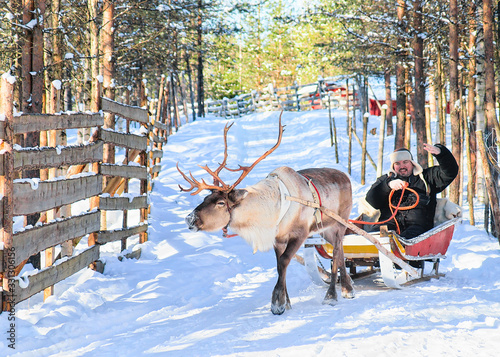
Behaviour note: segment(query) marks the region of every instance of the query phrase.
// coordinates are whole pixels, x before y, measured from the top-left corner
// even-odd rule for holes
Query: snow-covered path
[[[223,239],[220,233],[189,232],[183,218],[201,201],[204,194],[194,196],[179,192],[177,184],[185,184],[175,168],[177,161],[183,170],[192,172],[195,177],[207,177],[197,164],[215,166],[223,157],[222,133],[226,120],[210,117],[182,126],[165,147],[161,173],[154,183],[149,241],[141,245],[132,239],[131,250],[142,248],[140,260],[118,260],[119,245],[105,246],[103,254],[107,266],[103,275],[86,269],[56,285],[56,294],[43,303],[41,293],[16,306],[16,350],[9,349],[7,314],[0,315],[0,327],[4,332],[0,341],[0,355],[17,356],[117,356],[153,355],[164,356],[441,356],[496,356],[500,348],[500,254],[498,242],[481,229],[470,226],[466,220],[458,227],[446,258],[440,265],[445,277],[398,290],[357,288],[356,298],[351,300],[340,299],[335,307],[321,305],[326,288],[313,285],[302,264],[292,261],[286,280],[293,308],[279,317],[270,313],[271,293],[277,278],[274,252],[252,254],[252,249],[240,238]],[[254,184],[275,168],[284,165],[297,169],[328,166],[347,171],[347,140],[344,111],[334,111],[339,140],[340,164],[335,164],[335,151],[330,146],[328,111],[283,113],[283,122],[286,126],[282,144],[273,154],[257,165],[240,186]],[[228,167],[250,163],[276,143],[279,112],[253,114],[236,120],[228,135],[229,147]],[[367,162],[367,185],[359,185],[360,147],[355,143],[352,178],[355,198],[362,197],[377,174]],[[378,136],[369,135],[369,151],[376,160]],[[392,150],[393,138],[386,140],[386,154]],[[370,129],[378,126],[378,118],[370,117]],[[231,174],[224,177],[230,182],[235,178]],[[352,217],[356,216],[356,203]]]

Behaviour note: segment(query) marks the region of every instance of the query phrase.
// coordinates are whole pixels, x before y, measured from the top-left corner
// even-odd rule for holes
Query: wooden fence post
[[[471,225],[475,225],[474,208],[474,177],[472,163],[471,142],[469,124],[465,115],[463,118],[464,125],[463,123],[464,131],[467,165],[468,180],[467,187],[467,199],[469,207],[469,219]]]
[[[2,198],[0,207],[3,211],[1,224],[2,226],[0,240],[3,244],[3,249],[0,253],[0,258],[2,269],[2,284],[3,290],[1,298],[2,302],[2,311],[9,311],[15,304],[14,298],[15,292],[12,288],[12,279],[15,275],[15,264],[10,263],[11,258],[14,258],[16,253],[13,247],[13,183],[14,165],[13,150],[12,146],[14,138],[12,127],[13,115],[13,89],[16,78],[8,74],[3,74],[0,80],[0,116],[4,116],[2,132],[0,133],[3,138],[2,146],[3,154],[0,154],[3,162],[3,177],[0,177],[0,185]]]
[[[333,139],[335,142],[335,152],[336,162],[338,165],[339,161],[338,146],[337,133],[336,128],[335,119],[331,114],[331,93],[328,93],[329,113],[330,130],[331,142],[331,146],[333,146]],[[332,131],[333,128],[333,133]]]
[[[363,185],[365,184],[366,168],[366,158],[367,150],[366,152],[367,138],[367,129],[368,123],[369,113],[365,113],[363,116],[363,133],[362,148],[361,169],[361,184]]]
[[[380,126],[379,139],[378,158],[377,171],[377,177],[381,177],[383,170],[383,159],[384,143],[385,131],[386,113],[388,108],[387,104],[383,104],[381,108]]]
[[[347,77],[346,82],[346,113],[347,121],[348,143],[348,171],[349,175],[351,174],[351,170],[352,150],[352,121],[350,120],[349,109],[349,80]]]

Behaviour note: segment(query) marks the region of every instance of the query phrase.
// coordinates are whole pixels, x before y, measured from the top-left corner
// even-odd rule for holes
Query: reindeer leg
[[[300,239],[291,239],[286,243],[281,243],[277,242],[275,245],[275,250],[277,262],[278,280],[272,293],[271,310],[273,314],[280,315],[284,313],[286,309],[290,309],[291,305],[286,286],[286,274],[287,268],[292,258],[300,247],[301,243]]]
[[[328,232],[324,232],[324,236],[326,240],[331,242],[334,248],[333,250],[333,254],[330,285],[324,299],[323,304],[335,305],[337,298],[337,294],[335,286],[337,279],[337,272],[339,270],[342,295],[345,298],[354,298],[354,290],[352,286],[352,282],[346,271],[342,240],[343,238],[343,232],[335,231],[330,231]]]
[[[284,313],[286,309],[291,308],[290,302],[288,296],[286,288],[286,270],[289,262],[286,262],[283,256],[285,251],[287,247],[287,243],[280,243],[276,242],[274,249],[275,249],[276,258],[277,262],[278,280],[274,288],[272,295],[271,310],[274,315],[280,315]]]
[[[345,264],[345,259],[343,249],[343,245],[341,245],[339,251],[338,249],[339,269],[341,287],[342,297],[345,298],[351,299],[355,297],[354,289],[352,280],[350,276],[347,272]]]
[[[336,257],[336,252],[334,248],[334,254],[331,265],[331,279],[329,287],[323,301],[323,304],[335,305],[337,301],[337,294],[335,285],[337,280],[338,260]]]

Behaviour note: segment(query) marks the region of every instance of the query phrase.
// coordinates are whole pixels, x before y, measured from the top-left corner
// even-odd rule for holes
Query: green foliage
[[[271,1],[244,2],[238,1],[230,8],[230,21],[226,21],[226,28],[231,29],[223,36],[213,36],[212,43],[215,53],[210,59],[208,68],[213,85],[206,83],[212,97],[220,97],[222,92],[245,91],[252,89],[261,89],[271,84],[276,87],[289,86],[295,82],[302,84],[316,81],[320,75],[324,77],[336,75],[340,72],[329,50],[324,44],[331,41],[330,36],[338,34],[338,29],[325,18],[316,19],[303,11],[293,10],[290,2],[275,0]]]

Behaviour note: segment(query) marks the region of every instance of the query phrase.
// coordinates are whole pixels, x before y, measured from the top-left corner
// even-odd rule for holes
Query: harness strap
[[[279,224],[287,212],[289,208],[291,203],[290,201],[286,199],[286,196],[290,196],[290,192],[286,186],[278,176],[276,174],[276,177],[278,180],[279,187],[280,191],[281,203],[280,214],[279,218],[278,223]]]
[[[232,238],[237,236],[237,234],[228,234],[228,228],[227,230],[228,225],[226,225],[226,226],[222,228],[223,236],[225,238]],[[230,208],[229,203],[227,203],[227,207],[229,214],[231,211],[231,206]]]
[[[314,203],[315,203],[319,204],[320,208],[322,206],[321,202],[321,198],[319,194],[319,192],[317,188],[312,181],[313,180],[306,175],[302,174],[302,175],[306,180],[311,191],[313,198]],[[323,212],[319,209],[315,209],[314,214],[315,220],[318,225],[322,223],[323,216]]]
[[[280,202],[281,200],[280,209],[280,213],[277,226],[279,224],[287,212],[289,208],[291,203],[286,197],[291,195],[288,189],[281,179],[280,179],[278,175],[272,173],[271,177],[275,177],[278,181],[278,184],[280,192]],[[227,226],[223,228],[222,229],[223,233],[223,237],[227,238],[231,238],[237,236],[237,234],[227,234]],[[227,208],[230,213],[231,209],[228,204]]]

